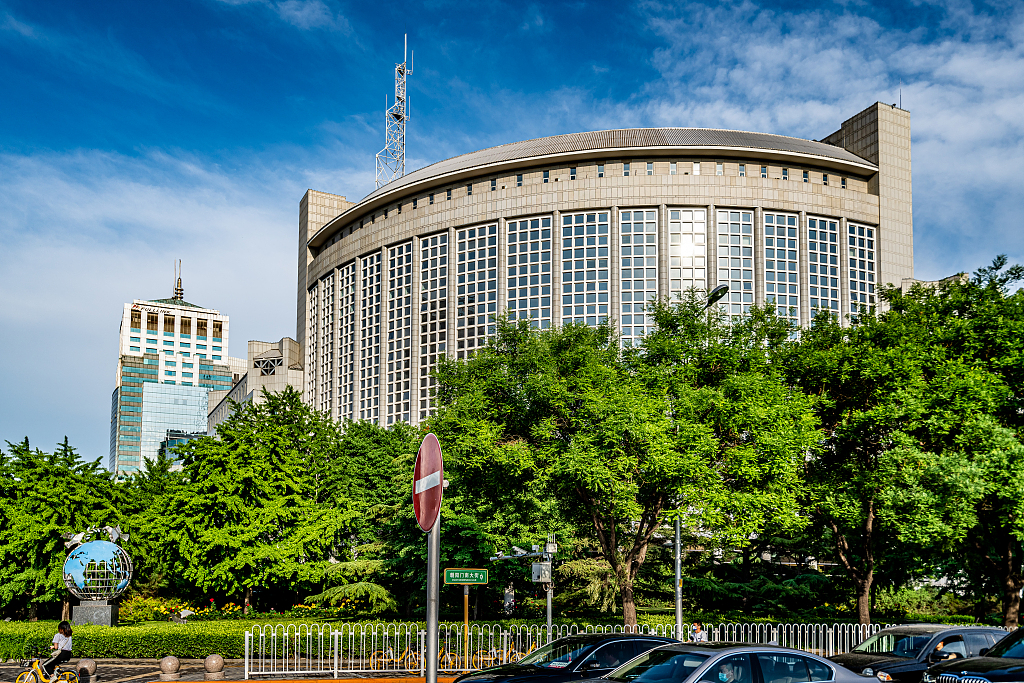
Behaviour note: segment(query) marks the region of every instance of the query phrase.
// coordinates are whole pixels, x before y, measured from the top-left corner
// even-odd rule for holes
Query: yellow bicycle
[[[16,683],[79,683],[78,673],[72,668],[56,667],[52,676],[47,675],[42,665],[44,660],[41,652],[36,652],[24,656],[19,662],[19,666],[25,669],[16,677]]]
[[[371,669],[375,671],[381,671],[390,669],[417,670],[420,668],[420,658],[418,652],[407,648],[400,654],[396,656],[393,648],[389,648],[376,651],[371,654],[370,661]]]

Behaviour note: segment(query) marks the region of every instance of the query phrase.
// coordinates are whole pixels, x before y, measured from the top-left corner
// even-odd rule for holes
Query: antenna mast
[[[386,110],[386,147],[376,155],[376,184],[378,188],[405,174],[405,137],[406,123],[409,117],[406,84],[407,75],[412,75],[411,59],[407,70],[407,60],[409,55],[406,34],[403,62],[395,65],[395,103]]]

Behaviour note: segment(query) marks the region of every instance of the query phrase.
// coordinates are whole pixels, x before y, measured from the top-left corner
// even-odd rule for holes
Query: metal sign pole
[[[676,637],[678,641],[683,641],[682,618],[681,572],[681,543],[680,520],[676,516],[675,525],[674,560],[675,580],[675,619]]]
[[[464,587],[464,664],[462,668],[469,669],[469,600],[469,586],[467,583]]]
[[[435,523],[428,534],[427,573],[426,658],[426,670],[425,677],[426,683],[437,683],[438,655],[438,636],[439,571],[440,522],[441,518],[439,514]]]
[[[548,583],[546,586],[546,616],[548,636],[548,642],[551,642],[552,626],[552,603],[553,583]]]

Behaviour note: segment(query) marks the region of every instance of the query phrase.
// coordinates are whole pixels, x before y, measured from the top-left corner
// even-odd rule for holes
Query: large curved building
[[[843,316],[875,301],[876,286],[914,276],[909,112],[878,102],[842,124],[840,130],[819,141],[740,131],[681,128],[629,129],[569,134],[508,144],[455,157],[409,173],[353,203],[338,195],[309,190],[300,202],[297,337],[305,352],[305,400],[337,418],[419,423],[432,409],[430,370],[440,356],[465,357],[485,344],[499,314],[543,328],[566,323],[613,321],[627,346],[651,330],[648,302],[688,289],[728,284],[731,294],[720,304],[731,314],[741,314],[753,304],[770,303],[801,325],[822,309]]]

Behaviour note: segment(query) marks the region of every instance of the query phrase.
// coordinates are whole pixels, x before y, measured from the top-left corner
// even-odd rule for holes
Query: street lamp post
[[[678,640],[683,641],[682,616],[681,571],[681,527],[678,514],[675,519],[674,566],[675,592],[675,616],[676,636]],[[730,292],[727,284],[720,284],[709,292],[702,312],[707,310]]]

